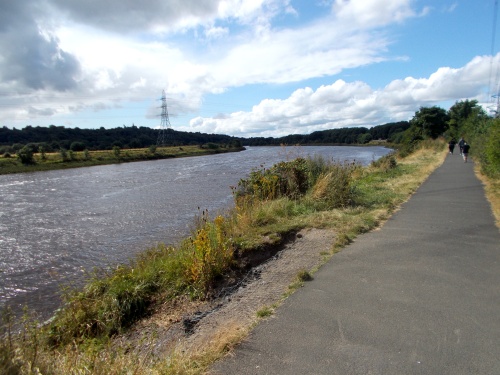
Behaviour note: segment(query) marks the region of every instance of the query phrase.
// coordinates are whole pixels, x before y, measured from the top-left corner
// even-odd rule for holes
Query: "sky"
[[[396,121],[410,120],[421,107],[439,106],[446,109],[461,99],[477,100],[492,115],[497,108],[500,78],[499,34],[497,24],[497,0],[127,0],[0,0],[0,126],[20,129],[26,126],[59,126],[97,129],[137,125],[157,128],[161,126],[161,96],[165,90],[169,124],[174,130],[232,135],[239,137],[277,137],[345,127],[370,127]]]

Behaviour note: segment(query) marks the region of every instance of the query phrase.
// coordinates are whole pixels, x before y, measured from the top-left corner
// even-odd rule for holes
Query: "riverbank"
[[[88,151],[64,151],[56,153],[35,153],[31,163],[23,164],[16,156],[4,157],[0,157],[0,175],[7,174],[54,170],[85,167],[142,161],[195,156],[210,155],[228,152],[238,152],[244,150],[244,147],[237,147],[222,145],[211,144],[202,147],[197,145],[192,146],[166,147],[154,147],[138,149],[124,149],[116,148],[112,150]]]
[[[38,334],[37,365],[50,373],[67,373],[70,369],[92,367],[94,373],[120,373],[132,367],[138,374],[155,373],[198,373],[243,336],[259,317],[268,316],[281,299],[308,278],[321,263],[360,234],[370,230],[384,222],[409,196],[442,161],[446,155],[442,143],[428,143],[425,148],[403,159],[388,155],[365,169],[354,165],[333,166],[328,173],[320,173],[311,188],[302,194],[300,184],[288,185],[289,193],[297,198],[277,197],[272,182],[276,173],[299,177],[295,182],[301,182],[300,163],[293,165],[282,163],[269,174],[265,171],[254,171],[246,187],[251,199],[239,199],[235,214],[226,220],[201,220],[197,231],[184,244],[185,248],[173,250],[165,247],[152,249],[130,265],[116,270],[105,279],[96,279],[81,292],[76,293],[68,302],[72,307],[56,319],[48,332]],[[294,234],[298,240],[292,243],[306,245],[314,233],[324,233],[332,238],[320,237],[320,241],[327,247],[320,252],[315,245],[310,247],[316,254],[317,265],[301,264],[300,260],[290,272],[296,280],[292,289],[277,287],[273,301],[260,299],[258,293],[252,292],[248,298],[252,301],[255,313],[244,304],[236,304],[234,319],[238,324],[230,327],[224,323],[212,333],[199,329],[205,325],[213,328],[219,324],[205,324],[219,312],[227,311],[223,304],[240,300],[238,293],[245,293],[248,284],[262,282],[263,267],[257,268],[265,260],[275,258]],[[163,275],[172,275],[175,271],[181,278],[171,284],[181,288],[158,293],[158,281],[165,282]],[[229,255],[233,249],[235,263],[221,275],[207,267],[227,262],[225,256],[214,258],[215,254]],[[48,334],[55,348],[42,350],[41,338]],[[105,326],[107,319],[117,318],[126,326]],[[150,303],[140,302],[137,298],[143,292],[147,297],[151,291]],[[33,353],[31,347],[22,348],[27,361]],[[137,313],[147,313],[144,319],[131,318],[130,312]],[[248,320],[241,318],[242,309],[250,311]],[[277,278],[289,285],[290,279],[277,274]],[[280,273],[286,265],[269,268]],[[109,308],[95,303],[110,301]],[[189,280],[186,286],[182,286],[184,276]],[[173,269],[167,263],[173,260],[176,265]],[[92,318],[94,306],[97,319]],[[96,337],[97,332],[108,334]],[[77,322],[83,317],[82,326]],[[337,185],[338,180],[347,183]],[[317,228],[320,232],[306,229]],[[162,353],[159,358],[153,353]],[[59,360],[54,362],[54,353]],[[318,159],[314,165],[321,165]],[[120,312],[127,320],[120,318]]]

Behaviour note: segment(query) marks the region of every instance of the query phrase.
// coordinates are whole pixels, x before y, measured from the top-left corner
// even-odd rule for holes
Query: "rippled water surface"
[[[353,147],[313,146],[286,149],[275,147],[250,147],[244,152],[195,157],[141,162],[65,170],[0,176],[0,307],[8,302],[14,306],[27,305],[47,315],[59,305],[57,295],[62,285],[81,283],[85,271],[96,267],[105,267],[125,262],[138,252],[159,241],[172,244],[188,234],[192,223],[201,208],[213,213],[232,205],[231,189],[254,168],[264,165],[268,167],[279,161],[318,153],[332,160],[355,160],[365,165],[391,151],[382,147]]]

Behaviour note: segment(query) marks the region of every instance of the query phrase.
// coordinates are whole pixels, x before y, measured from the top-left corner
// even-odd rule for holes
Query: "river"
[[[213,214],[232,206],[231,186],[236,186],[239,180],[246,177],[252,168],[269,167],[279,161],[319,154],[329,160],[342,161],[356,161],[365,165],[392,151],[383,147],[305,146],[301,147],[247,147],[246,151],[205,156],[139,162],[54,171],[7,175],[0,176],[0,308],[8,303],[16,310],[25,305],[47,318],[59,305],[59,292],[64,285],[80,286],[86,273],[94,267],[107,267],[126,262],[137,253],[159,242],[174,244],[189,234],[194,219],[200,211],[206,209]]]

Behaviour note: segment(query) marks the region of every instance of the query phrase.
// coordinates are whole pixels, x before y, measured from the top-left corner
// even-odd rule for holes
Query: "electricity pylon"
[[[165,145],[166,130],[171,128],[171,125],[169,120],[169,116],[167,108],[167,105],[165,91],[164,89],[162,92],[162,99],[161,97],[162,102],[161,109],[162,109],[161,116],[161,123],[158,135],[157,142],[157,146],[161,146]]]

